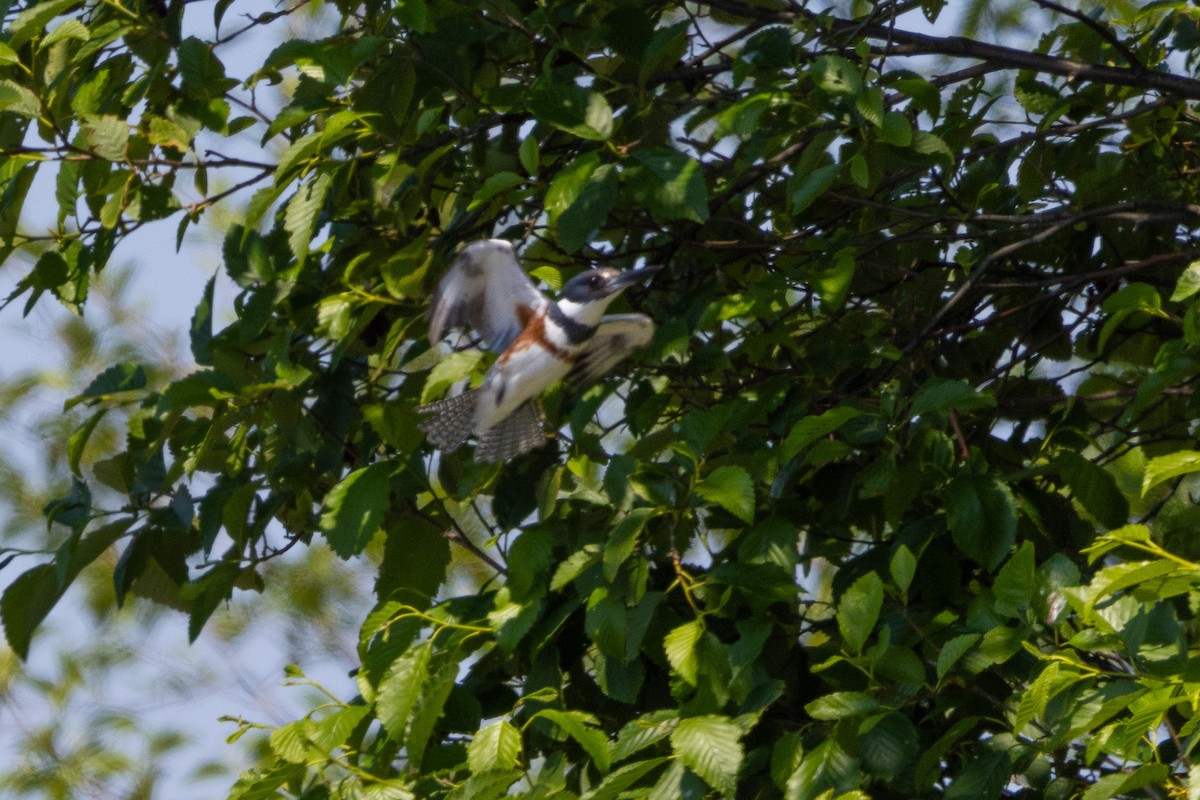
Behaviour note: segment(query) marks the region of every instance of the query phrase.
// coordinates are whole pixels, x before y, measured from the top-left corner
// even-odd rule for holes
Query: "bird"
[[[607,306],[625,290],[658,272],[660,265],[625,271],[607,267],[588,269],[566,282],[555,301],[540,293],[521,265],[510,241],[488,238],[465,246],[454,258],[430,299],[429,341],[436,344],[449,329],[470,327],[480,344],[499,354],[478,387],[416,408],[424,418],[418,426],[432,443],[444,452],[455,450],[474,435],[478,442],[473,456],[478,463],[503,462],[536,448],[546,440],[539,400],[546,391],[564,379],[574,386],[596,381],[634,350],[650,343],[655,327],[653,321],[643,313],[604,315]]]

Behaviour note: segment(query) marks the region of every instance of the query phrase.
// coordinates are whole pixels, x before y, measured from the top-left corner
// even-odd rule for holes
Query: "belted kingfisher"
[[[538,291],[517,260],[513,246],[505,240],[491,239],[472,243],[460,251],[441,280],[430,302],[429,342],[438,342],[447,329],[469,326],[489,349],[500,353],[479,387],[417,408],[426,418],[418,426],[436,446],[447,451],[460,447],[473,433],[478,440],[474,459],[480,463],[503,461],[533,449],[546,440],[538,398],[564,377],[575,383],[590,382],[605,374],[634,349],[648,344],[655,328],[651,318],[641,314],[604,315],[605,308],[624,290],[659,270],[658,266],[623,272],[612,268],[591,269],[566,282],[557,301],[549,300]]]

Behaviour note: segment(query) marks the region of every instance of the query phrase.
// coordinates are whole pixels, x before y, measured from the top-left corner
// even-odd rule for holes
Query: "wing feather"
[[[606,315],[601,321],[595,333],[580,354],[567,378],[572,385],[582,386],[595,381],[607,373],[632,351],[644,346],[651,341],[655,327],[651,318],[641,314]]]
[[[429,337],[431,342],[437,342],[449,329],[470,327],[490,349],[501,352],[519,335],[528,319],[549,302],[536,288],[518,261],[511,243],[497,238],[471,243],[455,256],[431,299]]]

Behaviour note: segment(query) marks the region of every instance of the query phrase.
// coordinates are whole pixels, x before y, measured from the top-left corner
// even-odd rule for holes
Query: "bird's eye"
[[[591,288],[596,288],[600,286],[601,282],[601,276],[597,275],[592,275],[589,279],[588,283]]]

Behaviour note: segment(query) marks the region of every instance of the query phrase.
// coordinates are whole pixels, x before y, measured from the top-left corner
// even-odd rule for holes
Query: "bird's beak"
[[[612,281],[606,288],[610,294],[614,294],[623,290],[634,284],[639,283],[645,280],[662,269],[662,265],[649,265],[641,268],[623,272]]]

